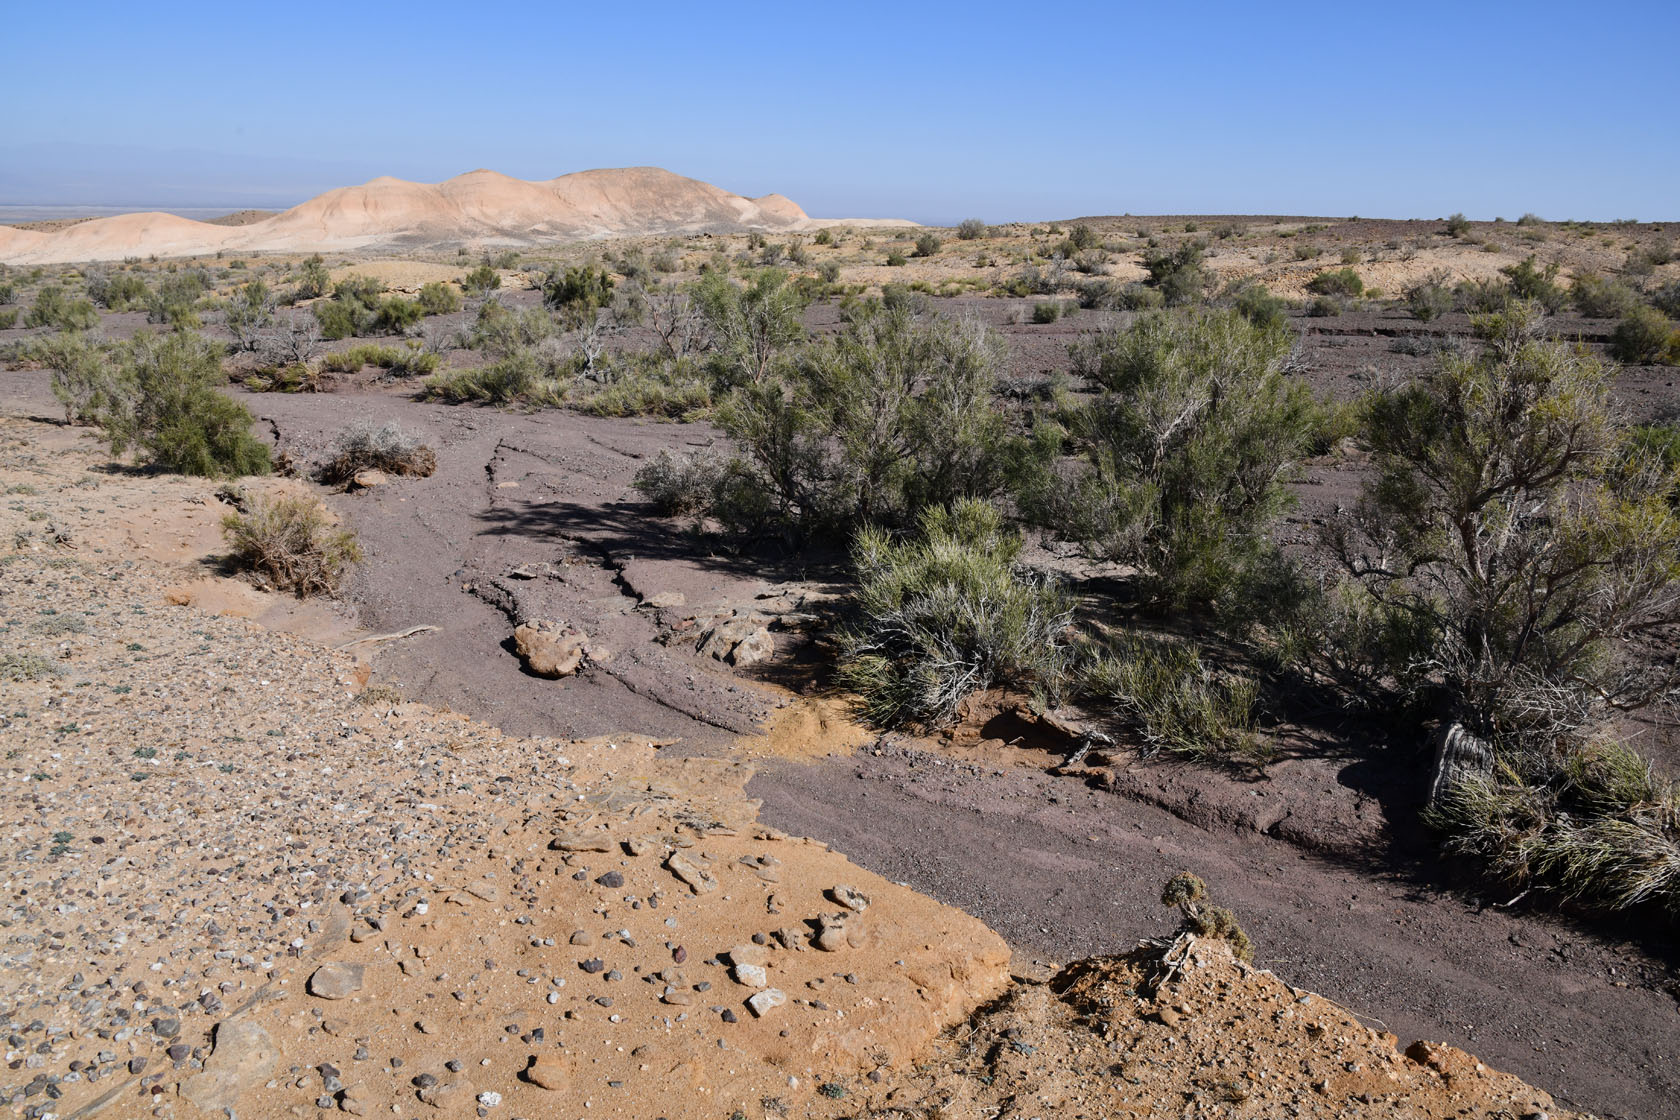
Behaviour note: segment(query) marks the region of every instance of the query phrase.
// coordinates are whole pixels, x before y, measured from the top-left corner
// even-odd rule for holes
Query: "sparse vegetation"
[[[333,528],[320,504],[309,496],[290,495],[253,500],[248,512],[228,514],[221,523],[233,566],[250,573],[259,585],[305,598],[336,591],[350,567],[361,559],[360,549],[350,532]]]
[[[394,421],[377,426],[365,421],[351,425],[338,434],[330,458],[321,470],[321,481],[331,484],[344,484],[365,470],[374,469],[393,475],[427,477],[436,469],[436,454],[416,436],[408,432]]]
[[[1071,602],[1053,580],[1017,566],[1021,538],[1003,529],[997,511],[984,501],[970,499],[923,511],[917,537],[901,542],[876,527],[862,531],[853,552],[859,580],[858,621],[842,633],[840,679],[857,693],[870,720],[883,728],[907,723],[933,728],[950,723],[967,696],[999,684],[1054,700],[1068,676]]]

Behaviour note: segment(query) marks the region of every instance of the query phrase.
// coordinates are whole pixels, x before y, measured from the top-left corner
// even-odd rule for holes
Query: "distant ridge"
[[[122,259],[128,257],[188,257],[235,251],[293,253],[446,247],[468,243],[490,247],[524,247],[564,241],[622,236],[796,230],[836,224],[913,225],[899,220],[812,220],[797,204],[777,193],[751,199],[657,167],[586,170],[543,181],[526,181],[481,168],[433,185],[381,176],[361,185],[334,189],[276,215],[238,227],[197,221],[162,212],[134,213],[82,221],[51,232],[0,227],[0,262],[22,265]]]

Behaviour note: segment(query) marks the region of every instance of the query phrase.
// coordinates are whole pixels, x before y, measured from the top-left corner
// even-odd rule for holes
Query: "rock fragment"
[[[364,965],[345,962],[330,962],[317,968],[308,981],[308,991],[317,997],[330,1000],[338,1000],[347,998],[364,988]]]

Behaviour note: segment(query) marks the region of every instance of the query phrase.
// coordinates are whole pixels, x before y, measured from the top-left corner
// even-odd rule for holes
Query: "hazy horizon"
[[[655,2],[628,18],[606,11],[508,7],[489,20],[421,1],[401,11],[298,3],[278,23],[265,12],[184,3],[158,13],[115,4],[18,10],[7,23],[21,50],[0,79],[10,104],[30,107],[0,123],[0,206],[277,209],[382,175],[433,183],[481,166],[533,180],[596,167],[655,165],[746,195],[786,194],[816,217],[901,217],[941,225],[972,216],[995,222],[1128,213],[1516,217],[1528,211],[1556,220],[1679,220],[1680,153],[1671,112],[1680,99],[1680,71],[1667,55],[1680,36],[1680,12],[1668,5],[1611,0],[1584,22],[1573,5],[1541,3],[1510,11],[1420,1],[1403,15],[1310,3],[1280,14],[1234,3],[1168,10],[1129,4],[1071,5],[1039,18],[1003,4],[852,6],[843,20],[785,5],[737,4],[724,14]],[[1032,19],[1032,48],[1022,50],[1021,20]]]

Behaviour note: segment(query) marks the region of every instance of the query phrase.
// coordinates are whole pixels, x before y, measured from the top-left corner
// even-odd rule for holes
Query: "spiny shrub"
[[[1269,526],[1291,500],[1284,481],[1312,433],[1313,405],[1306,387],[1281,369],[1292,344],[1287,330],[1256,327],[1235,311],[1147,313],[1129,327],[1111,325],[1069,346],[1075,372],[1097,388],[1094,397],[1064,404],[1057,424],[1042,427],[1035,437],[1037,466],[1023,478],[1023,500],[1029,513],[1047,528],[1080,541],[1093,556],[1133,564],[1145,573],[1145,586],[1155,598],[1178,604],[1213,601],[1228,593],[1244,571],[1271,560]],[[1056,455],[1065,449],[1080,461],[1070,472],[1056,467]]]
[[[62,675],[65,669],[53,659],[39,653],[18,651],[7,651],[0,654],[0,680],[15,682],[29,682],[43,680]]]
[[[883,728],[908,723],[930,728],[949,724],[968,695],[996,686],[1031,692],[1052,701],[1059,696],[1068,673],[1072,601],[1051,578],[1019,568],[1020,535],[1003,530],[998,512],[987,502],[972,499],[923,511],[916,538],[900,542],[881,529],[869,527],[860,534],[853,553],[858,576],[857,621],[842,632],[840,680],[856,692],[870,720]]]
[[[223,534],[231,550],[229,560],[235,566],[250,573],[260,586],[290,592],[301,598],[336,591],[349,567],[361,560],[361,551],[352,533],[333,528],[321,504],[311,497],[294,495],[254,500],[248,512],[227,514],[222,523]]]
[[[225,383],[220,346],[184,330],[159,337],[142,333],[126,347],[111,402],[101,410],[100,419],[115,455],[137,448],[149,463],[164,470],[187,475],[217,476],[267,474],[271,469],[269,448],[249,432],[254,418],[244,407],[219,389]]]
[[[326,267],[324,260],[319,254],[314,254],[303,263],[296,279],[295,296],[300,300],[316,299],[326,294],[331,286],[330,272]]]
[[[436,454],[416,436],[406,431],[394,420],[378,427],[367,421],[360,421],[339,432],[331,456],[321,471],[322,482],[341,484],[349,481],[363,470],[376,469],[392,475],[423,477],[431,475],[436,467]]]

